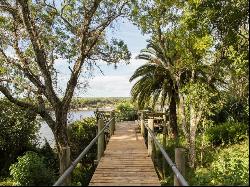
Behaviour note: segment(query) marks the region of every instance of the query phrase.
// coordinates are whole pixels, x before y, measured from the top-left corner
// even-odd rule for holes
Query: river
[[[42,121],[41,122],[41,127],[39,131],[39,142],[40,146],[44,144],[45,140],[44,139],[45,137],[47,141],[48,141],[51,146],[52,147],[56,146],[55,145],[54,137],[52,132],[50,128],[48,126],[46,122]],[[79,120],[86,117],[94,117],[94,111],[90,110],[86,110],[88,111],[71,111],[68,115],[68,123],[71,123],[77,120]]]

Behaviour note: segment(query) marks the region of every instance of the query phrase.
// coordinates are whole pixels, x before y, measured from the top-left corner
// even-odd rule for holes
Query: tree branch
[[[76,27],[71,24],[63,15],[63,12],[66,5],[63,6],[61,10],[61,11],[60,13],[54,5],[53,6],[47,3],[46,2],[45,0],[43,1],[44,5],[45,5],[50,8],[54,10],[59,17],[64,21],[69,28],[69,29],[73,34],[77,35],[77,31]]]
[[[45,120],[52,129],[54,129],[55,125],[55,122],[49,114],[45,109],[46,108],[40,107],[36,107],[35,105],[22,101],[19,100],[13,97],[7,88],[6,88],[2,85],[0,85],[0,92],[2,92],[9,101],[25,109],[30,109],[34,111],[34,112],[38,114],[45,119]]]
[[[80,56],[74,65],[73,70],[73,71],[71,74],[70,80],[68,81],[67,86],[63,100],[64,106],[65,109],[69,107],[71,99],[73,95],[75,87],[76,87],[78,78],[80,74],[82,66],[85,60],[86,56],[85,50],[88,43],[88,37],[89,26],[94,15],[101,1],[102,0],[95,0],[93,3],[93,5],[90,10],[85,13],[82,27],[80,51]]]
[[[46,58],[45,51],[42,46],[43,45],[39,44],[39,38],[38,36],[36,27],[32,20],[30,16],[30,10],[29,12],[28,2],[25,0],[20,0],[19,2],[21,6],[22,11],[22,15],[23,21],[30,38],[36,57],[36,59],[38,66],[40,69],[43,75],[45,82],[46,87],[47,95],[51,104],[55,106],[61,103],[60,99],[59,99],[54,91],[53,87],[52,82],[51,76],[49,70],[46,65]]]
[[[17,63],[13,60],[7,57],[7,56],[1,48],[0,49],[0,55],[1,53],[7,63],[10,64],[11,64],[17,67],[18,69],[23,71],[23,72],[26,76],[38,89],[43,90],[43,92],[46,96],[47,95],[45,91],[45,87],[41,82],[39,79],[39,77],[35,75],[30,71],[28,67],[24,65],[24,67],[23,67],[18,63]],[[20,49],[15,49],[18,50]]]
[[[0,86],[0,91],[6,96],[9,101],[21,107],[25,108],[29,108],[37,112],[38,111],[39,111],[38,107],[35,106],[29,103],[28,103],[21,101],[20,101],[12,96],[8,89],[1,85]]]
[[[18,10],[15,8],[11,7],[11,5],[5,1],[1,1],[0,4],[0,9],[4,11],[9,13],[10,14],[14,17],[15,17],[18,22],[21,23],[22,21],[22,20],[19,14],[18,15]]]

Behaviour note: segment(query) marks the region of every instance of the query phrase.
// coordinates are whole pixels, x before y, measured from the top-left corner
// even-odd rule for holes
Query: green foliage
[[[72,185],[79,186],[88,186],[89,183],[95,170],[95,167],[91,166],[93,165],[84,166],[80,163],[78,163],[76,167],[73,171],[72,176]]]
[[[248,123],[249,115],[248,108],[248,104],[243,102],[240,98],[235,98],[231,96],[227,97],[229,98],[225,98],[225,102],[221,108],[220,106],[220,110],[216,111],[214,116],[210,117],[215,123],[223,123],[227,121],[236,121],[244,123]]]
[[[45,162],[46,166],[52,169],[53,169],[53,172],[54,170],[56,174],[57,172],[59,176],[59,160],[58,156],[55,152],[51,147],[46,139],[45,138],[45,143],[42,148],[37,148],[36,152],[43,157]]]
[[[231,185],[229,186],[236,185],[249,185],[249,144],[248,139],[241,143],[225,147],[226,148],[220,148],[217,152],[214,152],[214,156],[213,161],[209,167],[205,168],[198,168],[195,172],[196,175],[192,183],[196,185]]]
[[[24,110],[5,100],[0,100],[0,153],[1,157],[0,158],[0,162],[1,174],[5,175],[8,173],[8,169],[11,163],[13,163],[18,156],[24,152],[28,150],[33,149],[36,144],[36,135],[38,131],[39,126],[36,120],[36,116],[33,112],[28,110]]]
[[[37,153],[29,151],[23,156],[18,157],[18,162],[10,166],[10,175],[11,175],[17,184],[22,185],[31,186],[44,185],[52,185],[54,181],[54,174],[52,170],[46,166],[45,162],[43,157],[40,157]]]
[[[248,185],[249,181],[249,145],[247,140],[244,144],[231,147],[227,148],[222,151],[220,151],[216,159],[212,164],[211,166],[213,170],[212,175],[216,177],[211,181],[213,185],[214,184],[235,185]]]
[[[247,138],[249,133],[248,124],[246,124],[238,122],[234,122],[228,121],[229,122],[222,123],[209,128],[206,132],[206,134],[208,141],[212,144],[217,146],[223,144],[239,143],[241,141]]]
[[[96,119],[92,117],[88,117],[79,121],[75,121],[75,122],[69,125],[69,135],[71,151],[72,160],[76,159],[79,155],[86,147],[96,135],[97,129],[96,123]],[[73,184],[78,185],[78,184],[83,185],[88,185],[89,181],[90,181],[95,168],[94,163],[95,158],[96,160],[97,150],[97,146],[92,146],[92,147],[84,157],[73,173],[72,180]]]
[[[96,135],[96,129],[97,131],[96,123],[96,119],[93,117],[88,117],[81,120],[77,121],[76,121],[69,125],[69,135],[71,151],[72,155],[72,159],[75,159],[81,152],[90,142]],[[96,152],[96,148],[93,147],[89,152],[87,155],[91,157],[91,153],[92,154]],[[86,162],[86,157],[85,160]]]
[[[0,178],[0,186],[16,186],[17,184],[12,180],[14,179],[7,178],[2,181]]]
[[[137,119],[137,113],[135,109],[135,108],[131,102],[127,101],[125,101],[118,103],[116,106],[116,112],[117,110],[116,116],[118,120],[124,120],[131,121]]]
[[[106,106],[112,107],[118,103],[124,100],[129,101],[130,98],[126,97],[100,97],[96,98],[95,97],[91,98],[73,98],[71,104],[71,109],[86,108],[97,108],[108,107]]]

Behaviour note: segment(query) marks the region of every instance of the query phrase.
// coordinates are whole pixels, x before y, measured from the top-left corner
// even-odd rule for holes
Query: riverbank
[[[112,107],[110,106],[106,107],[96,108],[91,107],[87,107],[72,109],[69,110],[71,111],[75,111],[73,112],[78,111],[96,111],[98,108],[99,112],[100,110],[103,111],[104,110],[105,111],[114,110],[115,108],[113,105]]]

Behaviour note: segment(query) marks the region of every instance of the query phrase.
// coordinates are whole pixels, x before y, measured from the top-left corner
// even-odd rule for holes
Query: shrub
[[[45,144],[41,147],[43,148],[39,148],[35,151],[37,152],[43,157],[47,167],[52,168],[55,173],[58,174],[58,178],[59,176],[59,161],[58,154],[56,154],[54,150],[51,147],[46,139],[45,140]]]
[[[249,183],[249,144],[248,140],[246,140],[240,144],[231,145],[230,147],[220,148],[216,155],[215,152],[214,160],[208,168],[198,168],[196,171],[196,176],[195,179],[197,180],[192,182],[196,185],[248,185]]]
[[[134,107],[131,103],[127,101],[125,101],[118,103],[116,106],[116,111],[118,111],[118,120],[125,120],[129,121],[136,120],[137,118],[137,112],[136,112]]]
[[[0,186],[16,186],[17,185],[12,179],[6,178],[2,180],[0,178],[1,183],[0,181]]]
[[[241,122],[245,123],[248,122],[249,115],[248,106],[249,106],[247,102],[245,102],[238,97],[237,98],[231,97],[227,98],[225,98],[226,100],[226,102],[221,109],[217,112],[215,112],[215,115],[210,117],[212,120],[217,123],[223,123],[229,120],[232,120]]]
[[[96,119],[93,117],[87,117],[82,120],[76,121],[73,123],[69,125],[69,135],[71,151],[72,159],[76,159],[77,157],[84,149],[96,135],[97,128],[96,123]],[[87,155],[87,156],[91,156],[91,154],[96,153],[96,148],[94,145],[89,151]],[[85,161],[87,161],[86,159],[85,157]]]
[[[96,123],[96,119],[92,117],[87,117],[82,120],[78,121],[76,121],[69,126],[69,134],[70,144],[71,150],[72,160],[76,159],[77,157],[86,147],[96,135],[97,129]],[[72,177],[72,183],[76,185],[80,184],[83,185],[88,185],[89,181],[90,181],[95,168],[94,160],[96,159],[97,151],[97,146],[92,146],[92,147],[84,157],[80,163],[74,171]]]
[[[8,169],[11,164],[15,162],[18,156],[29,150],[34,148],[37,142],[36,135],[39,129],[39,126],[36,120],[36,116],[33,112],[28,110],[24,110],[5,100],[0,100],[0,158],[0,174],[3,176],[8,174]]]
[[[221,144],[237,143],[247,138],[248,130],[248,124],[246,124],[238,122],[229,122],[231,121],[220,124],[213,127],[211,127],[206,131],[206,135],[208,139],[208,141],[217,146]]]
[[[184,141],[185,141],[183,137],[180,137],[178,142],[175,140],[167,136],[166,139],[166,147],[165,151],[173,162],[175,161],[175,148],[186,148],[182,145],[184,145]],[[164,186],[174,185],[174,173],[172,170],[171,166],[166,162],[165,175],[165,179],[162,179],[161,181],[161,185]],[[158,146],[155,146],[155,157],[156,159],[154,161],[155,167],[158,168],[159,171],[162,171],[162,164],[163,156]],[[163,146],[163,134],[157,134],[157,138],[161,145]]]
[[[228,147],[227,147],[219,151],[219,153],[216,159],[212,164],[213,172],[211,173],[215,176],[215,180],[216,180],[221,183],[227,185],[248,185],[249,181],[249,141],[247,140],[241,143]]]
[[[80,163],[78,163],[76,167],[73,171],[72,176],[72,185],[77,186],[88,186],[89,183],[95,170],[95,169],[96,168],[91,165],[85,166],[85,167]]]
[[[34,152],[29,151],[23,156],[18,157],[18,162],[11,165],[10,168],[10,174],[18,185],[29,185],[27,186],[34,185],[34,186],[41,185],[52,185],[54,181],[54,174],[51,169],[47,167],[45,163],[44,158],[39,156],[38,154]]]

